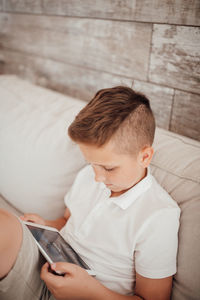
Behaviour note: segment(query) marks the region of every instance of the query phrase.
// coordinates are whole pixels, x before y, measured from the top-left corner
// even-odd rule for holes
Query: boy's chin
[[[116,186],[111,184],[105,184],[108,189],[112,192],[117,193],[123,193],[129,189],[130,188],[125,188]]]
[[[132,188],[132,186],[125,188],[127,187],[122,188],[124,187],[118,187],[114,186],[110,187],[112,186],[106,188],[109,188],[112,193],[117,193],[122,194],[126,192],[130,189]]]
[[[107,188],[110,189],[111,192],[123,192],[123,189],[122,188],[111,185],[107,185]]]

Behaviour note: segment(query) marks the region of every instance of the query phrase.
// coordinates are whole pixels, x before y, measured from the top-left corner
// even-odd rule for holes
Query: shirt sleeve
[[[178,244],[178,236],[179,222],[180,212],[179,208],[167,208],[155,213],[141,229],[138,238],[138,242],[135,249],[135,266],[136,272],[145,277],[150,278],[164,278],[172,275],[176,273],[176,260]]]

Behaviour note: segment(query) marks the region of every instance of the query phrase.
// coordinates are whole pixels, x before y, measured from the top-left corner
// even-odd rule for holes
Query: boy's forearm
[[[96,294],[93,300],[102,300],[100,299],[109,300],[140,300],[144,300],[144,299],[136,295],[132,296],[122,295],[113,291],[112,291],[108,289],[103,286],[101,286],[99,290],[96,290],[95,294]]]
[[[45,225],[48,226],[54,227],[59,230],[64,226],[70,217],[71,214],[68,208],[66,208],[64,214],[64,216],[59,218],[55,220],[45,220]]]
[[[94,300],[98,300],[102,299],[107,300],[144,300],[144,299],[136,295],[132,296],[122,295],[114,292],[108,293],[104,294],[104,292],[102,296],[105,298],[101,298],[101,295],[98,294],[97,298],[94,298]]]
[[[59,230],[66,224],[67,220],[64,216],[55,220],[45,220],[45,225],[48,226],[53,227]]]
[[[101,283],[94,278],[92,276],[91,280],[92,280],[90,285],[91,287],[92,288],[88,290],[89,295],[88,300],[110,300],[145,300],[141,297],[136,295],[129,296],[120,294],[114,291],[113,291],[106,287]],[[80,298],[81,300],[81,297]]]

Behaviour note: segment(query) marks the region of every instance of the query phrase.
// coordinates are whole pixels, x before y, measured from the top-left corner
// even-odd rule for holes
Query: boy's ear
[[[151,147],[149,146],[144,148],[140,151],[139,156],[139,161],[140,165],[144,168],[147,168],[149,165],[152,159],[154,153],[154,149]]]

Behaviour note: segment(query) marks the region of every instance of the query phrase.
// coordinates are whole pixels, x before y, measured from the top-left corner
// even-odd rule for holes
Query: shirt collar
[[[148,168],[147,171],[147,175],[138,183],[126,192],[123,194],[117,197],[110,198],[112,202],[119,206],[119,207],[123,209],[127,209],[133,202],[150,188],[152,184],[152,177],[150,172],[150,168]]]

